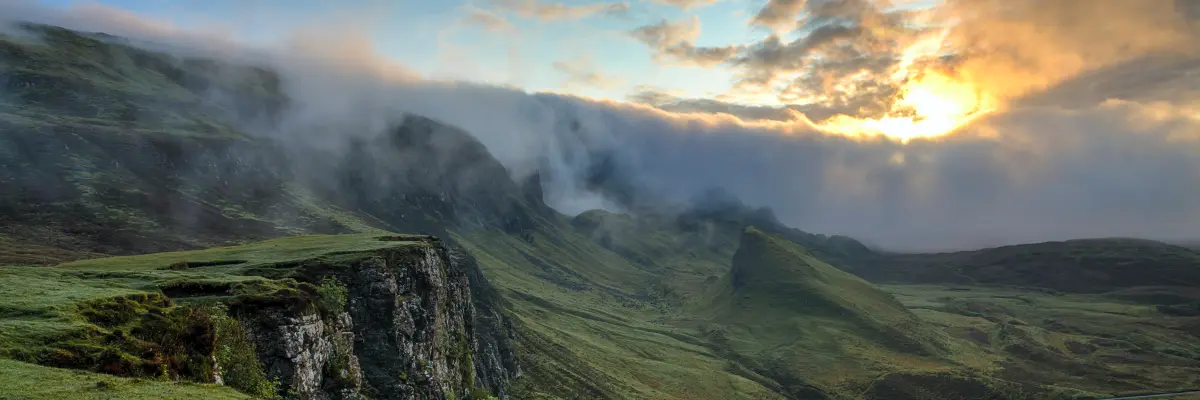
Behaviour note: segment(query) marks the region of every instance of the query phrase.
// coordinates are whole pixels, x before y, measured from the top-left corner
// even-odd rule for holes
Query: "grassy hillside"
[[[924,321],[978,349],[978,357],[968,363],[990,376],[1016,382],[1041,382],[1058,387],[1108,394],[1182,391],[1200,386],[1200,318],[1174,316],[1160,312],[1155,306],[1125,302],[1099,295],[1049,293],[1043,290],[981,286],[885,285],[883,289],[891,293]]]
[[[709,299],[696,305],[697,314],[711,322],[700,327],[713,343],[741,356],[753,360],[761,372],[782,381],[812,380],[827,392],[844,392],[874,377],[875,371],[921,369],[940,365],[937,356],[945,351],[944,339],[925,327],[918,319],[891,296],[859,278],[839,270],[817,259],[798,245],[752,227],[744,231],[730,271],[712,291]],[[800,388],[790,388],[798,398],[807,397]]]
[[[825,330],[838,326],[848,332],[861,334],[878,343],[892,342],[896,349],[916,353],[933,353],[939,345],[924,342],[931,339],[912,314],[890,295],[859,278],[830,266],[814,257],[805,248],[752,227],[746,229],[732,263],[732,268],[723,280],[719,291],[702,310],[712,314],[715,321],[752,326],[758,329],[782,329],[801,336],[819,333],[805,331],[805,326],[820,326]]]
[[[863,261],[852,271],[873,281],[913,283],[970,283],[1045,288],[1074,293],[1097,293],[1137,286],[1200,287],[1200,253],[1188,248],[1148,240],[1128,239],[1086,239],[1010,246],[971,251],[933,254],[887,254]]]
[[[151,379],[123,378],[102,374],[40,366],[17,361],[0,359],[0,386],[5,390],[0,395],[0,399],[9,400],[55,400],[60,399],[101,400],[118,398],[132,400],[201,398],[219,400],[251,399],[251,397],[227,387],[212,385],[163,381]]]
[[[211,356],[217,347],[238,344],[236,334],[211,321],[220,321],[224,312],[208,308],[219,304],[254,309],[275,304],[319,304],[326,292],[313,275],[335,273],[331,266],[368,255],[377,250],[422,245],[428,237],[363,235],[307,236],[279,239],[250,245],[185,252],[91,259],[52,267],[18,266],[0,267],[0,357],[55,367],[72,368],[145,379],[141,380],[105,380],[96,396],[115,395],[126,391],[133,396],[146,396],[155,388],[170,385],[156,380],[176,380],[211,381]],[[39,391],[26,384],[13,385],[31,391],[31,396],[46,396],[71,390],[94,376],[61,372],[47,372],[62,380],[42,380]],[[245,391],[267,393],[265,377],[235,375],[258,368],[254,363],[242,370],[231,366],[235,361],[220,359],[226,370],[225,382]],[[40,369],[7,362],[14,370],[0,373],[0,379],[14,380]],[[185,394],[208,388],[214,396],[229,396],[225,389],[208,386],[181,386],[170,390]]]
[[[406,117],[395,129],[346,141],[344,153],[330,154],[244,133],[245,118],[269,121],[287,107],[286,80],[265,69],[142,51],[110,37],[30,26],[31,37],[0,36],[0,74],[9,85],[0,101],[0,266],[0,313],[0,357],[99,371],[110,365],[140,368],[141,381],[0,361],[0,383],[12,382],[33,397],[75,391],[133,396],[153,391],[198,390],[215,397],[233,392],[206,386],[186,386],[157,381],[164,358],[144,357],[147,332],[178,334],[178,329],[145,330],[146,315],[174,315],[166,321],[187,327],[189,306],[219,302],[312,295],[318,290],[303,260],[331,264],[363,252],[422,243],[418,236],[379,242],[388,231],[434,234],[470,253],[473,297],[497,300],[474,305],[480,314],[505,315],[513,325],[523,376],[515,385],[514,398],[608,399],[955,398],[1049,398],[1176,389],[1200,385],[1199,318],[1191,309],[1198,256],[1191,250],[1141,241],[1075,241],[948,254],[906,255],[876,253],[850,238],[812,234],[783,226],[766,210],[750,209],[734,199],[707,199],[678,214],[634,216],[595,211],[570,219],[546,207],[535,184],[518,185],[483,146],[464,132],[424,118]],[[253,240],[309,233],[363,233],[332,236],[306,236],[246,244]],[[47,374],[49,384],[36,387],[23,383],[32,373]],[[190,357],[192,348],[171,349],[170,357]],[[1098,295],[1019,289],[1031,286]],[[135,317],[110,320],[108,309]],[[193,373],[167,364],[169,375]],[[98,257],[158,252],[136,257]]]
[[[516,398],[636,398],[659,399],[714,398],[777,399],[780,395],[728,367],[730,362],[711,349],[690,330],[673,327],[663,321],[681,311],[667,306],[656,292],[655,275],[598,246],[560,221],[545,221],[528,240],[494,231],[465,231],[454,234],[455,240],[476,257],[488,279],[499,288],[518,327],[519,352],[524,376],[518,384]]]

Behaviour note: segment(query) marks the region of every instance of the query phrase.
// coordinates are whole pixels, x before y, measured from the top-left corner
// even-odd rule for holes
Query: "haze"
[[[133,37],[174,52],[189,52],[269,64],[283,72],[294,107],[281,128],[262,133],[304,140],[335,140],[352,132],[378,132],[405,111],[457,125],[479,138],[519,180],[539,172],[549,203],[568,215],[594,208],[622,209],[630,204],[590,190],[584,182],[602,160],[615,160],[613,170],[647,196],[686,199],[712,188],[723,188],[752,205],[771,207],[786,224],[811,232],[848,235],[885,248],[905,250],[951,249],[1071,238],[1119,236],[1181,241],[1200,238],[1200,80],[1200,28],[1195,7],[1182,0],[929,1],[809,0],[649,0],[613,3],[587,1],[361,2],[353,6],[317,1],[295,3],[216,1],[202,3],[115,0],[90,2],[17,0],[0,4],[0,16]],[[318,124],[320,135],[297,135]]]

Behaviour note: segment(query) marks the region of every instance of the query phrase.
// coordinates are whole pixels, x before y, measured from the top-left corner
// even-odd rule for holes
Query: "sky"
[[[300,135],[320,130],[322,140],[337,140],[348,131],[381,131],[397,113],[420,114],[463,129],[481,141],[517,180],[539,173],[548,204],[569,215],[596,207],[619,211],[626,206],[585,184],[597,164],[615,160],[622,176],[661,195],[682,200],[720,187],[754,206],[770,207],[784,223],[811,232],[848,235],[882,247],[905,250],[943,250],[1088,237],[1133,237],[1177,241],[1200,240],[1200,62],[1200,3],[1187,0],[631,0],[627,3],[534,0],[414,1],[321,1],[0,0],[0,15],[150,40],[169,52],[204,50],[223,57],[248,49],[267,49],[269,56],[253,59],[281,72],[293,107],[273,134]]]
[[[263,43],[280,42],[297,29],[346,29],[338,21],[353,21],[353,28],[369,36],[380,54],[398,61],[426,77],[453,79],[469,78],[475,81],[520,87],[533,91],[558,91],[603,98],[623,99],[640,85],[670,88],[693,98],[727,91],[732,84],[728,71],[654,62],[651,50],[627,32],[665,19],[674,20],[695,16],[703,27],[695,42],[700,46],[748,42],[760,35],[745,24],[757,7],[752,1],[724,1],[692,7],[686,11],[674,5],[647,1],[619,3],[582,0],[564,1],[562,15],[546,12],[541,15],[525,9],[554,3],[472,1],[454,0],[422,1],[414,0],[380,1],[290,0],[286,2],[263,0],[95,0],[39,0],[44,4],[58,7],[87,6],[90,2],[125,10],[150,19],[167,22],[175,27],[230,32],[245,40]],[[587,11],[597,7],[615,7],[617,11]]]

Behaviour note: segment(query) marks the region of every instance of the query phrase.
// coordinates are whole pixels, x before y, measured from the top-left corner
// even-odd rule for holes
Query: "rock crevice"
[[[505,385],[518,374],[512,344],[507,342],[512,330],[494,308],[486,308],[486,315],[477,316],[466,269],[439,241],[386,249],[348,260],[334,261],[315,260],[301,267],[310,278],[336,282],[347,290],[344,310],[321,310],[312,305],[296,304],[239,308],[236,313],[256,345],[256,351],[267,375],[281,384],[281,390],[302,399],[462,399],[484,391],[503,398]]]

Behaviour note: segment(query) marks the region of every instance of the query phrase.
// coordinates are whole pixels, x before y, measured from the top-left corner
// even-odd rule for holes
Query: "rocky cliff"
[[[508,384],[518,373],[511,342],[512,332],[499,314],[478,315],[475,304],[489,304],[472,298],[466,262],[433,237],[368,234],[298,236],[233,247],[86,260],[49,267],[0,267],[0,280],[10,301],[0,304],[7,312],[0,316],[0,325],[25,325],[25,333],[5,330],[0,346],[0,355],[44,365],[98,371],[120,376],[166,378],[181,381],[222,384],[258,397],[300,399],[468,399],[505,398]],[[51,284],[57,296],[46,295]]]
[[[481,144],[459,130],[422,118],[397,116],[397,124],[382,132],[348,132],[344,141],[315,143],[305,132],[267,129],[277,135],[252,134],[245,121],[276,122],[288,103],[279,75],[269,70],[198,58],[182,58],[129,46],[119,38],[38,25],[22,25],[23,35],[0,37],[0,254],[36,243],[63,253],[53,261],[82,257],[198,249],[291,235],[407,232],[449,237],[446,227],[486,225],[517,233],[540,208],[529,207],[516,184]],[[281,257],[287,268],[254,262],[196,266],[186,263],[170,273],[187,275],[135,289],[161,290],[173,302],[224,300],[263,362],[266,377],[276,379],[282,389],[306,398],[414,398],[463,397],[477,386],[499,395],[517,372],[512,327],[500,310],[499,299],[469,255],[451,250],[455,244],[425,239],[420,246],[395,246],[362,255],[354,249],[328,248],[332,256]],[[332,312],[320,312],[318,298],[301,294],[327,283],[344,289],[345,305]],[[226,274],[232,267],[236,279],[270,279],[271,293],[247,293]],[[90,359],[61,365],[94,369]],[[8,259],[54,264],[23,256]],[[217,102],[215,98],[237,100],[232,104]],[[190,379],[212,380],[200,373]]]
[[[502,393],[504,384],[515,374],[505,368],[503,356],[481,342],[464,266],[451,258],[447,249],[434,240],[425,245],[398,247],[339,261],[313,260],[298,266],[309,278],[332,281],[345,287],[345,303],[340,309],[324,310],[301,303],[240,304],[231,309],[252,337],[268,376],[279,380],[285,391],[308,399],[341,399],[374,398],[400,399],[473,398],[471,393]]]

